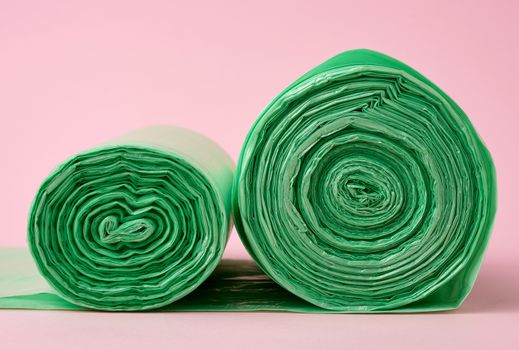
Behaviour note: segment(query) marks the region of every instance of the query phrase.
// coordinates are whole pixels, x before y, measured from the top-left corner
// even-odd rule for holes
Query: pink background
[[[344,50],[363,47],[382,51],[411,65],[444,89],[465,110],[493,155],[498,174],[499,207],[491,243],[474,292],[459,312],[437,315],[387,316],[260,314],[193,314],[124,316],[22,311],[0,311],[0,320],[10,324],[0,327],[0,342],[30,347],[30,342],[62,338],[60,327],[66,327],[63,343],[69,345],[82,335],[87,346],[96,342],[137,345],[147,337],[128,342],[132,330],[171,337],[157,340],[157,344],[172,345],[189,340],[198,344],[239,344],[241,338],[250,336],[257,347],[270,340],[293,345],[298,336],[300,344],[308,346],[337,337],[344,344],[360,344],[369,340],[375,348],[391,342],[400,345],[434,347],[436,341],[446,345],[477,344],[503,344],[518,338],[511,326],[519,324],[519,277],[517,210],[519,168],[517,154],[519,147],[517,106],[519,73],[518,20],[519,7],[516,1],[296,1],[262,1],[252,5],[244,1],[187,2],[183,4],[167,1],[17,1],[0,2],[0,102],[2,165],[0,173],[0,220],[2,227],[0,246],[25,245],[26,216],[32,196],[49,171],[70,155],[134,128],[155,123],[169,123],[192,128],[212,137],[236,159],[248,128],[269,101],[287,85],[315,65]],[[247,256],[236,234],[232,236],[225,254],[229,257]],[[24,337],[34,331],[45,328],[52,337]],[[268,333],[264,339],[252,333],[257,325]],[[100,338],[88,334],[101,328]],[[209,332],[207,340],[196,336]]]

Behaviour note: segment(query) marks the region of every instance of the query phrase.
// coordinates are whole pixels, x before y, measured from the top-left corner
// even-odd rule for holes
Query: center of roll
[[[103,243],[112,244],[122,242],[127,243],[136,242],[140,242],[146,239],[151,235],[152,235],[155,229],[153,223],[147,218],[129,219],[124,222],[120,223],[118,217],[114,215],[111,215],[104,218],[99,225],[99,230],[100,238]]]
[[[380,187],[375,183],[371,183],[355,177],[352,177],[343,182],[342,189],[343,194],[352,205],[358,208],[372,208],[377,206],[385,197],[383,192]]]
[[[426,194],[417,192],[423,180],[416,161],[411,155],[392,141],[383,138],[379,135],[357,130],[339,134],[318,144],[308,151],[299,174],[300,183],[296,197],[295,205],[299,211],[300,216],[315,239],[324,244],[352,252],[373,252],[383,250],[403,240],[414,232],[415,223],[419,222],[425,206],[417,206],[417,200],[426,201]]]
[[[362,216],[362,220],[371,221],[371,225],[377,225],[386,219],[387,214],[391,214],[394,209],[394,199],[392,193],[399,192],[399,185],[396,180],[388,181],[390,177],[386,169],[380,164],[374,160],[366,161],[361,161],[345,159],[338,162],[324,178],[323,182],[328,184],[328,187],[323,189],[322,194],[329,198],[327,206],[331,212],[336,213],[338,220],[345,223],[349,223],[353,227],[359,227],[357,222]]]

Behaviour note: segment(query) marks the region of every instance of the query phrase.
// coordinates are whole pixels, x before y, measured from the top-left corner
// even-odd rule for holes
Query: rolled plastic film
[[[230,212],[230,201],[234,164],[226,153],[209,139],[188,130],[169,126],[158,126],[140,129],[75,156],[58,167],[42,184],[33,203],[28,223],[28,237],[30,249],[40,273],[62,298],[78,306],[104,310],[140,310],[156,308],[170,303],[190,293],[210,275],[222,256],[231,225]]]
[[[244,143],[235,176],[233,210],[237,229],[247,249],[264,272],[287,290],[317,306],[339,312],[426,311],[450,309],[459,306],[473,286],[490,233],[496,207],[495,172],[491,157],[464,112],[441,90],[413,69],[390,57],[368,50],[355,50],[342,53],[312,70],[293,83],[271,102],[252,127]]]

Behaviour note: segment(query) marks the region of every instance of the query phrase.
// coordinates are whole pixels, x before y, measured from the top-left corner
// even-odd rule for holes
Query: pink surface
[[[381,51],[404,61],[424,74],[446,91],[467,113],[493,155],[498,174],[499,206],[495,227],[483,270],[488,276],[479,280],[474,292],[480,295],[473,312],[441,315],[389,317],[368,316],[240,315],[233,319],[230,315],[142,315],[135,319],[123,315],[17,312],[0,311],[0,322],[15,318],[19,327],[65,327],[65,338],[72,342],[75,324],[87,335],[89,330],[110,328],[114,321],[131,321],[121,334],[144,325],[137,320],[162,322],[157,331],[181,328],[184,336],[201,334],[200,316],[209,327],[214,323],[251,328],[264,324],[275,338],[301,335],[310,339],[304,325],[336,330],[355,344],[370,338],[373,332],[400,343],[395,334],[407,337],[419,327],[429,338],[448,337],[454,345],[458,334],[492,337],[485,329],[493,324],[502,333],[510,330],[510,320],[518,323],[518,308],[513,295],[519,294],[516,282],[506,284],[506,277],[517,280],[519,268],[517,216],[519,189],[517,93],[519,50],[517,42],[519,3],[514,1],[302,1],[275,1],[252,5],[240,1],[179,4],[172,1],[90,1],[81,4],[70,1],[3,1],[0,6],[0,102],[2,165],[0,173],[0,220],[2,227],[0,246],[25,244],[26,215],[35,190],[51,169],[72,154],[136,127],[156,123],[170,123],[195,129],[219,142],[236,160],[245,135],[254,119],[277,93],[304,72],[335,54],[348,49],[363,47]],[[226,255],[236,257],[247,256],[237,236],[233,233]],[[280,328],[269,327],[271,316],[272,322],[295,322]],[[15,341],[24,335],[24,331],[12,329]],[[57,329],[48,333],[58,337]]]

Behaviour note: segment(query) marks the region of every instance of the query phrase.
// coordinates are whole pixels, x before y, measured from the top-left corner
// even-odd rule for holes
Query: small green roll
[[[342,53],[318,66],[293,83],[271,102],[252,127],[242,148],[234,184],[233,209],[237,229],[249,252],[264,272],[287,290],[317,306],[337,312],[394,312],[447,310],[458,307],[472,289],[489,237],[496,209],[496,179],[492,159],[464,112],[441,90],[415,70],[392,58],[370,50],[355,50]]]
[[[203,136],[188,130],[169,126],[157,126],[140,129],[75,156],[60,165],[42,184],[35,198],[29,215],[28,238],[30,249],[40,273],[63,298],[76,305],[101,310],[142,310],[160,307],[181,298],[192,291],[208,277],[221,259],[232,223],[230,217],[231,190],[234,167],[232,160],[219,146]]]

